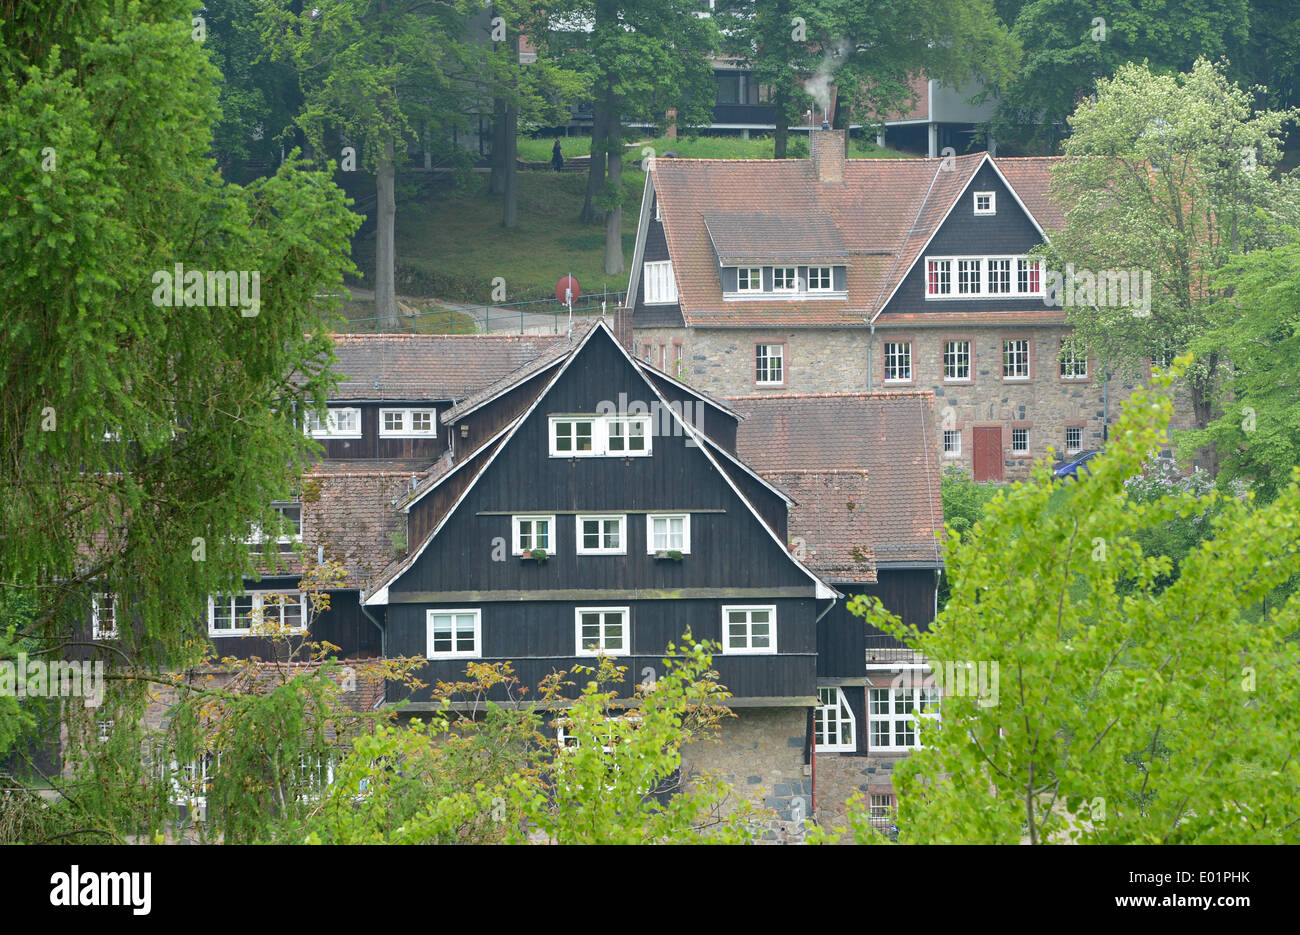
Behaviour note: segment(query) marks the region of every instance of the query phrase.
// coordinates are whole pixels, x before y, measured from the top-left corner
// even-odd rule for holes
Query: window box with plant
[[[657,560],[669,560],[679,562],[683,560],[683,553],[679,550],[658,550],[653,553],[653,557]]]

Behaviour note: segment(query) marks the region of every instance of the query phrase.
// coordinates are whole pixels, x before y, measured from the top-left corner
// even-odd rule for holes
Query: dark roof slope
[[[943,526],[940,490],[941,465],[935,426],[933,395],[930,391],[825,394],[789,394],[729,397],[731,404],[746,417],[737,430],[737,454],[752,467],[788,489],[785,472],[864,471],[869,479],[863,509],[875,561],[883,566],[893,562],[940,563],[942,555],[936,534]],[[856,505],[847,531],[832,533],[831,542],[843,542],[858,534]],[[821,543],[815,529],[802,531],[791,521],[790,534]]]

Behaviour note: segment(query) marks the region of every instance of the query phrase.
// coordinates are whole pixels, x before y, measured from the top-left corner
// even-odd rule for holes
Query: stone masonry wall
[[[715,738],[691,744],[682,750],[682,775],[686,785],[703,772],[711,772],[731,786],[739,796],[775,811],[778,817],[762,830],[761,840],[774,843],[799,842],[804,829],[802,819],[812,818],[812,777],[804,761],[807,715],[807,708],[734,708],[737,717],[725,719]]]
[[[871,377],[868,381],[868,348],[873,339],[867,329],[647,329],[635,331],[632,346],[639,357],[648,342],[657,363],[660,344],[683,343],[684,381],[715,395],[859,392],[927,388],[935,393],[936,440],[941,451],[944,428],[962,432],[960,453],[943,455],[945,461],[971,471],[975,427],[1000,427],[1005,480],[1025,479],[1034,463],[1052,447],[1058,459],[1065,456],[1067,426],[1082,429],[1082,450],[1102,446],[1107,422],[1112,424],[1137,383],[1131,379],[1099,380],[1098,360],[1089,359],[1087,379],[1062,380],[1059,373],[1060,340],[1070,331],[1065,326],[877,329],[870,355]],[[785,383],[778,387],[758,387],[754,381],[754,346],[758,343],[784,343]],[[943,344],[952,338],[971,341],[971,381],[946,383],[943,378]],[[1005,338],[1030,340],[1030,377],[1027,381],[1002,379],[1002,343]],[[884,344],[888,341],[911,343],[912,380],[884,382]],[[1192,425],[1191,398],[1182,384],[1176,392],[1174,430]],[[1028,451],[1012,452],[1012,429],[1028,429]]]

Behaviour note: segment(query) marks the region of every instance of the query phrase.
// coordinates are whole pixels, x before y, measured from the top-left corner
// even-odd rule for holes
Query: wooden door
[[[973,427],[973,468],[974,480],[978,482],[1003,480],[1004,462],[1002,448],[1002,427]]]

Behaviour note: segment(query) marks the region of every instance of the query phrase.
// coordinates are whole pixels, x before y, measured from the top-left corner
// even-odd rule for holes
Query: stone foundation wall
[[[710,772],[731,786],[737,795],[763,807],[772,809],[778,816],[760,831],[760,840],[773,843],[795,843],[802,838],[805,820],[812,817],[812,776],[803,758],[806,738],[807,708],[734,708],[737,717],[725,719],[715,738],[692,744],[682,750],[682,776],[687,785],[699,774]]]
[[[816,755],[816,816],[819,824],[830,829],[847,828],[846,804],[853,795],[862,794],[864,809],[869,805],[871,794],[893,794],[892,774],[895,767],[905,758],[906,754],[884,755],[862,755],[838,753],[826,753]]]

